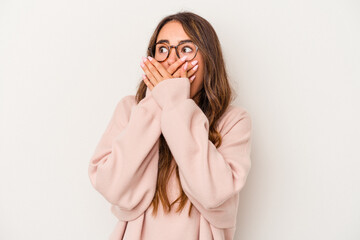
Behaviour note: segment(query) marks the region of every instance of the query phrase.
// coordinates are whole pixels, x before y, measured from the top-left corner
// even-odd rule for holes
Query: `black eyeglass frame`
[[[161,43],[165,43],[167,47],[168,51],[168,53],[165,59],[161,61],[157,61],[159,62],[162,62],[168,59],[170,52],[172,48],[175,48],[175,51],[178,58],[180,58],[178,51],[178,46],[187,42],[190,42],[195,45],[196,49],[196,51],[194,57],[192,59],[186,60],[187,62],[192,60],[196,57],[198,50],[198,46],[190,40],[184,40],[186,41],[182,41],[177,45],[169,45],[168,43],[160,41],[160,42],[154,44],[153,47],[149,47],[148,49],[150,52],[151,57],[155,58],[153,51],[154,50],[156,49],[156,45]]]

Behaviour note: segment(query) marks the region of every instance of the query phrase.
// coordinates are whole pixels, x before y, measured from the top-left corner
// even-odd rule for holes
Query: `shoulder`
[[[227,133],[236,125],[241,125],[242,129],[245,130],[250,130],[251,128],[252,122],[251,117],[248,110],[245,107],[232,104],[230,104],[222,116],[220,117],[218,126],[218,130],[223,137],[226,133]]]
[[[117,102],[113,115],[113,118],[114,116],[116,122],[119,123],[124,126],[129,120],[132,108],[133,107],[137,104],[136,102],[135,95],[127,95],[123,97]]]
[[[123,97],[117,102],[116,109],[129,110],[131,110],[131,107],[137,104],[136,103],[135,95],[127,95]]]

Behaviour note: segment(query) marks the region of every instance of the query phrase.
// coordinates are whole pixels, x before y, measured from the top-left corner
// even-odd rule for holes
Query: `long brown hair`
[[[199,97],[198,105],[207,117],[209,121],[209,140],[218,148],[221,144],[222,137],[216,128],[219,120],[233,99],[233,93],[232,88],[229,83],[221,48],[216,32],[207,20],[194,13],[187,11],[183,11],[165,17],[160,21],[150,39],[148,46],[147,55],[151,55],[149,48],[155,44],[158,35],[163,26],[168,22],[174,20],[180,22],[184,30],[191,40],[198,46],[204,61],[204,77],[203,86],[196,96]],[[157,184],[154,197],[152,201],[153,212],[154,217],[157,213],[159,202],[160,200],[166,213],[170,212],[173,204],[180,200],[178,208],[176,212],[182,211],[186,204],[188,199],[181,186],[179,175],[179,170],[177,164],[172,165],[172,154],[167,144],[163,135],[161,133],[160,138]],[[166,188],[173,170],[175,170],[181,194],[174,202],[170,204],[167,194]],[[141,79],[135,98],[138,103],[145,97],[147,86]],[[190,201],[189,216],[191,215],[192,204]]]

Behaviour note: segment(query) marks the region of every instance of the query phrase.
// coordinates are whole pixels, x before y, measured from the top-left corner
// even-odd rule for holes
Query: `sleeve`
[[[155,192],[158,166],[158,140],[161,134],[160,125],[160,118],[161,110],[150,94],[148,87],[146,97],[140,101],[137,106],[133,96],[128,96],[121,99],[117,105],[114,113],[91,158],[88,169],[88,173],[91,183],[96,190],[103,195],[106,200],[112,204],[112,211],[116,213],[116,217],[123,221],[129,221],[134,219],[141,215],[148,207],[152,200]]]
[[[235,226],[238,205],[239,193],[243,187],[251,167],[250,155],[251,147],[251,120],[249,114],[241,108],[234,108],[241,110],[232,111],[227,118],[227,122],[222,135],[222,145],[218,148],[208,139],[209,133],[209,123],[205,114],[190,97],[190,83],[188,78],[173,78],[158,83],[152,91],[152,95],[162,109],[161,118],[161,130],[179,168],[179,172],[182,188],[190,200],[203,216],[214,226],[218,228],[230,228]]]

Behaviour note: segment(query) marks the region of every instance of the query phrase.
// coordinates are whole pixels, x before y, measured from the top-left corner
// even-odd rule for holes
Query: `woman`
[[[89,165],[89,176],[93,186],[111,205],[111,210],[118,220],[117,224],[109,239],[144,240],[206,240],[210,239],[221,240],[233,239],[236,227],[236,218],[240,191],[243,187],[251,167],[250,155],[251,145],[251,119],[245,108],[231,105],[232,95],[218,38],[210,23],[203,18],[191,12],[179,12],[160,21],[149,42],[147,57],[142,60],[140,66],[144,73],[136,95],[127,95],[119,101],[111,119],[95,150]]]

